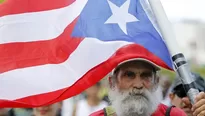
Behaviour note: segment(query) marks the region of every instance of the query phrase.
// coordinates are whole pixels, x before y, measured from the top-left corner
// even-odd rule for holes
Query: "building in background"
[[[205,66],[205,23],[200,21],[194,20],[180,20],[182,21],[173,22],[173,28],[176,34],[176,38],[179,45],[181,49],[188,61],[190,61],[190,63],[194,65]]]

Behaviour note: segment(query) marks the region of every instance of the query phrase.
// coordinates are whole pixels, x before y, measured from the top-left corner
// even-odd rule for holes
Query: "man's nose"
[[[133,87],[138,89],[142,89],[144,85],[143,86],[143,81],[140,77],[136,77],[134,81],[133,79]]]

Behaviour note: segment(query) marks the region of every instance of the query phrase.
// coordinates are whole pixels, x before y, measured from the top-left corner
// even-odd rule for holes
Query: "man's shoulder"
[[[166,112],[169,107],[163,104],[159,104],[158,108],[156,110],[153,114],[152,116],[165,116]],[[172,107],[170,111],[170,116],[186,116],[185,112],[182,110],[178,108],[174,107]]]
[[[182,116],[186,116],[185,112],[181,109],[179,108],[173,107],[170,112],[170,116],[176,116],[177,115]]]

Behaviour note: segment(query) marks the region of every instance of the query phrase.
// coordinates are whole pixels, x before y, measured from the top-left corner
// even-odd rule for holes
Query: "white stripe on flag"
[[[105,42],[92,38],[87,38],[82,41],[78,47],[70,56],[68,60],[63,63],[59,64],[51,64],[26,68],[14,70],[12,71],[6,72],[0,75],[1,76],[0,81],[0,99],[6,99],[13,100],[33,95],[45,93],[50,92],[68,87],[72,85],[87,72],[94,67],[105,61],[109,58],[121,47],[131,43],[121,41]]]
[[[2,17],[0,17],[0,44],[14,42],[27,42],[32,41],[47,40],[55,38],[61,34],[64,30],[74,19],[78,17],[86,4],[88,0],[76,0],[74,3],[68,6],[63,8],[46,11],[37,12],[20,14],[10,15]]]

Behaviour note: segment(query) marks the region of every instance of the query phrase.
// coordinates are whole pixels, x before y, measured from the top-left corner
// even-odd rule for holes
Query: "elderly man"
[[[156,91],[157,85],[158,87],[159,78],[157,74],[157,71],[159,71],[159,67],[153,63],[147,60],[143,59],[133,59],[124,62],[120,64],[114,69],[110,78],[109,77],[110,87],[110,91],[109,96],[112,103],[111,107],[104,108],[103,110],[91,114],[91,116],[186,116],[186,115],[181,109],[175,108],[175,107],[169,110],[167,106],[160,104],[160,101],[157,96]],[[197,102],[195,107],[195,111],[199,112],[196,114],[202,113],[204,109],[199,106],[202,106],[201,103]],[[201,93],[197,100],[202,99],[204,99],[204,93]]]

